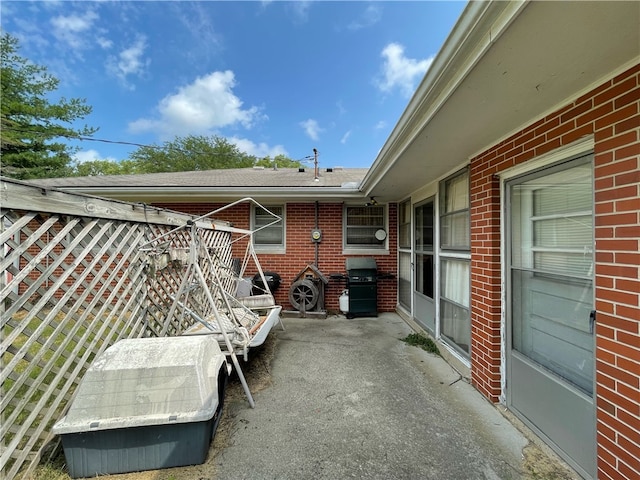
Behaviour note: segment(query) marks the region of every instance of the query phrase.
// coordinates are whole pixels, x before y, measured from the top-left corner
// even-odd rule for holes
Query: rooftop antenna
[[[318,161],[318,152],[316,148],[313,148],[314,156],[314,181],[319,181]]]

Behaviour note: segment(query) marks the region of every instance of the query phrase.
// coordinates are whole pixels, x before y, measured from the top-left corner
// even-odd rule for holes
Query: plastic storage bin
[[[204,462],[220,418],[229,370],[217,341],[212,336],[185,336],[164,338],[148,338],[121,340],[101,354],[87,371],[66,416],[54,425],[53,432],[60,435],[70,476],[76,478],[198,464]]]

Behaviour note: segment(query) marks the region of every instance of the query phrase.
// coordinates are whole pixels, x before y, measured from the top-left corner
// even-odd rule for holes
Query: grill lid
[[[361,257],[357,258],[346,258],[346,270],[348,271],[358,269],[362,270],[366,269],[373,270],[377,270],[377,266],[375,258],[369,257]]]

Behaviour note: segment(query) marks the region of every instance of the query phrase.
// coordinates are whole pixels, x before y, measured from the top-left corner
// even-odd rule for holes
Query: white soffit
[[[383,201],[397,200],[440,178],[457,165],[464,165],[470,157],[577,97],[640,57],[640,2],[579,1],[549,2],[492,2],[480,12],[468,6],[451,35],[458,35],[460,43],[456,49],[446,44],[433,66],[443,71],[429,71],[363,182],[362,191]],[[470,31],[460,33],[460,24]]]

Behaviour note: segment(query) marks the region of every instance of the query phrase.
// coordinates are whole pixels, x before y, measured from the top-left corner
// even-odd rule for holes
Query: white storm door
[[[593,265],[594,259],[592,154],[514,179],[507,183],[507,299],[507,400],[509,408],[539,433],[573,466],[587,476],[595,476],[595,413],[593,396],[594,388],[594,322]]]

